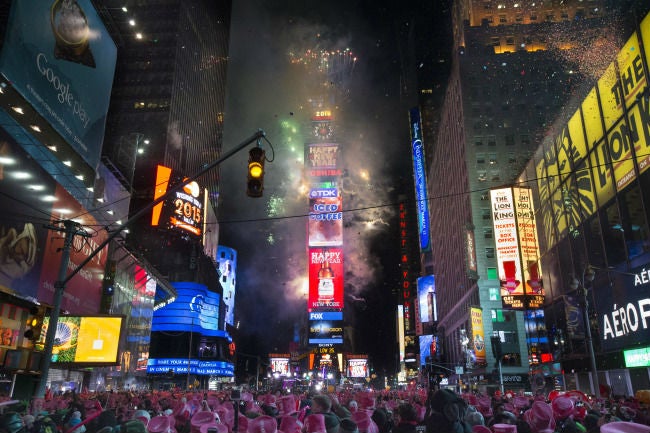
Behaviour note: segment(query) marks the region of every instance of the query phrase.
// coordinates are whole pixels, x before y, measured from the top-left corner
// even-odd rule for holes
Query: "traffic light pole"
[[[52,356],[53,344],[54,343],[62,299],[65,286],[62,282],[66,275],[70,256],[71,249],[75,235],[90,237],[90,235],[83,230],[78,223],[70,220],[63,221],[65,233],[64,243],[61,260],[59,268],[57,280],[54,285],[53,309],[50,314],[40,368],[41,372],[41,379],[35,394],[35,398],[43,398],[45,394],[50,365]],[[60,227],[48,226],[47,228],[54,230],[60,230]]]
[[[158,204],[164,201],[181,189],[186,184],[194,181],[252,143],[261,139],[266,135],[264,131],[260,129],[216,160],[203,166],[201,170],[183,182],[169,188],[166,193],[154,200],[138,211],[125,222],[117,227],[114,231],[110,232],[106,239],[101,243],[73,270],[66,276],[72,243],[75,235],[81,235],[90,236],[81,229],[79,224],[69,220],[63,221],[66,233],[59,270],[58,279],[54,284],[55,289],[52,309],[47,330],[41,365],[41,374],[39,384],[34,395],[35,398],[44,398],[51,360],[53,347],[63,295],[66,284],[71,279],[116,237],[126,228],[151,210]]]

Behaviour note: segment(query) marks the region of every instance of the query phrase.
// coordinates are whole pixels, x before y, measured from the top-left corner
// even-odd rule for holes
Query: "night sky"
[[[240,322],[239,351],[262,355],[275,351],[285,352],[294,334],[294,327],[306,313],[306,300],[303,287],[307,272],[306,230],[308,199],[299,193],[302,176],[302,143],[288,141],[287,125],[298,126],[298,137],[305,135],[304,126],[309,124],[311,90],[318,77],[313,68],[297,66],[291,62],[309,50],[351,51],[357,59],[354,63],[341,61],[336,66],[340,72],[333,85],[343,129],[338,141],[343,147],[344,170],[343,183],[345,282],[345,319],[356,328],[356,352],[368,353],[377,373],[396,371],[395,298],[392,292],[400,283],[397,193],[412,193],[408,108],[415,104],[416,88],[405,85],[403,72],[408,61],[428,70],[440,69],[439,52],[424,50],[410,60],[404,41],[409,32],[435,37],[442,29],[434,23],[443,13],[436,2],[388,3],[364,1],[325,2],[274,1],[272,5],[258,1],[234,2],[232,19],[224,150],[230,149],[260,128],[266,132],[275,154],[267,143],[261,143],[274,162],[266,164],[264,198],[254,199],[245,196],[246,162],[247,152],[241,152],[221,166],[220,216],[220,244],[238,249],[238,281],[235,313]]]

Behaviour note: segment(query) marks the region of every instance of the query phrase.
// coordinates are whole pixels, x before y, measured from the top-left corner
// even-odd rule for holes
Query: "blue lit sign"
[[[430,243],[429,224],[428,199],[427,190],[424,154],[424,149],[421,132],[420,112],[418,107],[410,109],[410,123],[412,146],[415,189],[418,225],[419,229],[420,249],[422,252],[429,251],[431,247]]]
[[[172,371],[176,374],[187,374],[189,365],[189,374],[204,375],[234,376],[234,365],[230,363],[221,361],[206,361],[194,359],[172,358],[164,358],[154,359],[152,358],[147,361],[146,373],[163,374],[168,373]]]
[[[178,295],[175,300],[153,312],[151,331],[167,331],[198,332],[205,336],[229,337],[225,331],[218,329],[219,321],[219,311],[220,297],[218,293],[209,291],[205,285],[194,283],[182,282],[184,283],[172,283]]]
[[[343,320],[343,313],[340,311],[336,312],[309,312],[309,321],[321,320],[330,321]]]

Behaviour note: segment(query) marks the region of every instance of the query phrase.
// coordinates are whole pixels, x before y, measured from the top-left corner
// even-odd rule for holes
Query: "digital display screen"
[[[60,364],[70,363],[93,364],[100,364],[104,365],[117,364],[119,344],[124,318],[123,316],[61,316],[58,320],[52,352],[52,362]],[[37,347],[43,345],[49,324],[49,317],[45,317],[40,339]]]
[[[179,358],[150,358],[147,362],[147,373],[161,374],[162,373],[187,374],[189,369],[189,374],[203,375],[226,376],[234,376],[234,365],[230,363],[222,361],[207,361],[195,359]]]
[[[363,378],[368,377],[368,359],[349,359],[347,369],[347,376],[354,378]]]
[[[309,328],[309,344],[316,344],[327,343],[332,344],[343,344],[343,321],[333,321],[319,320],[317,321],[310,321]]]
[[[343,262],[343,252],[341,248],[310,248],[309,253],[309,283],[308,310],[313,311],[331,309],[341,310],[343,307],[343,277],[344,273]]]
[[[157,226],[162,225],[172,229],[178,229],[193,235],[199,237],[203,234],[204,208],[202,189],[196,181],[188,182],[184,180],[175,178],[170,168],[159,165],[157,169],[154,197],[154,201],[166,194],[170,187],[176,186],[175,181],[186,182],[181,189],[176,191],[164,201],[154,206],[152,214],[152,226]]]

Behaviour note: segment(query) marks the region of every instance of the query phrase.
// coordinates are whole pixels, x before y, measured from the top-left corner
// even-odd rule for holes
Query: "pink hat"
[[[265,401],[265,404],[271,406],[275,407],[276,405],[277,400],[276,396],[272,394],[268,394]]]
[[[247,431],[249,433],[277,433],[277,423],[276,419],[270,416],[266,415],[262,415],[250,420],[249,419]]]
[[[199,411],[193,415],[190,421],[192,431],[197,432],[201,425],[215,422],[215,415],[213,412],[205,411]]]
[[[304,422],[304,427],[305,433],[326,433],[325,420],[323,414],[312,414],[305,417]]]
[[[152,418],[147,425],[148,432],[153,433],[168,433],[171,429],[170,422],[170,418],[164,415],[160,415]]]
[[[514,408],[521,409],[527,407],[529,402],[528,398],[521,396],[516,396],[513,400],[513,404]]]
[[[530,409],[525,412],[523,416],[524,420],[529,424],[533,433],[552,433],[555,428],[555,421],[552,408],[549,404],[541,401],[535,401]]]
[[[505,424],[497,423],[492,426],[492,429],[494,433],[517,433],[517,429],[516,425],[512,424]]]
[[[248,418],[244,415],[240,413],[238,417],[238,432],[243,433],[247,431],[249,418]]]
[[[296,405],[296,400],[294,394],[290,394],[280,398],[278,402],[278,407],[280,415],[288,415],[297,412]]]
[[[472,426],[472,432],[475,433],[492,433],[492,432],[489,428],[484,425],[476,425]]]
[[[378,433],[379,431],[377,424],[373,421],[371,417],[369,412],[365,411],[358,411],[353,413],[351,418],[357,425],[358,429],[360,433]]]
[[[568,397],[564,396],[559,396],[552,401],[552,407],[554,415],[556,419],[564,419],[568,417],[573,414],[574,410],[574,403],[572,399]]]
[[[200,427],[200,433],[207,433],[211,429],[215,429],[217,433],[229,433],[228,427],[224,424],[215,422],[203,424]]]
[[[600,427],[600,432],[603,433],[650,433],[650,426],[642,424],[631,422],[625,422],[621,421],[619,422],[612,422],[604,424]]]
[[[287,415],[281,417],[279,429],[280,433],[301,433],[303,425],[296,417]]]

